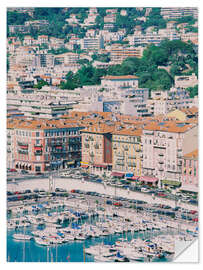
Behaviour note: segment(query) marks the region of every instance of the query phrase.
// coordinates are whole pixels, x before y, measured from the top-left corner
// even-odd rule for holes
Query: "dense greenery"
[[[104,62],[109,62],[110,60],[109,54],[93,54],[92,57],[92,59],[97,61]]]
[[[147,18],[146,22],[143,24],[142,28],[145,29],[148,27],[153,26],[154,26],[158,29],[165,28],[166,26],[166,22],[160,14],[160,10],[162,9],[158,8],[153,8],[151,12],[150,12],[148,17]]]
[[[23,25],[25,21],[27,21],[31,19],[31,17],[27,14],[17,12],[13,11],[13,12],[8,11],[7,14],[7,25]]]
[[[43,86],[48,85],[49,85],[46,81],[42,80],[39,80],[37,84],[33,86],[35,87],[33,88],[41,89]]]
[[[197,20],[192,17],[194,16],[183,16],[185,17],[177,18],[176,20],[177,24],[184,23],[188,23],[190,25],[194,24],[196,21]]]
[[[58,49],[54,49],[48,50],[48,54],[49,53],[56,55],[63,54],[63,53],[72,52],[66,48],[60,48]]]
[[[103,69],[97,69],[88,64],[80,69],[75,74],[71,73],[67,78],[67,82],[61,85],[61,89],[72,89],[84,85],[99,84],[101,76],[110,75],[137,75],[139,78],[139,86],[147,88],[151,90],[161,90],[159,89],[168,90],[173,84],[174,80],[174,76],[188,73],[188,68],[191,75],[194,72],[197,76],[198,66],[198,60],[196,52],[195,52],[191,43],[185,43],[179,40],[171,41],[164,40],[159,47],[151,45],[146,48],[143,54],[142,58],[131,57],[124,60],[121,64],[110,66],[107,70]],[[164,67],[170,66],[169,73]],[[95,55],[93,55],[93,60],[95,59]],[[197,90],[191,90],[192,93]]]
[[[101,80],[100,78],[105,75],[106,75],[106,70],[102,69],[97,69],[93,67],[93,66],[89,64],[84,66],[80,69],[74,74],[72,72],[68,72],[68,73],[66,76],[66,83],[62,82],[60,86],[61,89],[69,89],[71,90],[78,87],[82,87],[84,85],[95,85],[100,84]]]
[[[187,88],[186,90],[190,93],[190,97],[193,98],[193,97],[198,95],[198,85],[195,85],[197,86]]]

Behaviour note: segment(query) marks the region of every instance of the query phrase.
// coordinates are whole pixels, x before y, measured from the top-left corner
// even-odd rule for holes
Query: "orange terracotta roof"
[[[145,130],[164,131],[167,132],[179,133],[183,133],[190,129],[194,127],[194,124],[186,123],[187,122],[173,121],[163,121],[161,125],[161,122],[151,122],[144,127]]]
[[[193,151],[184,155],[184,158],[187,158],[198,159],[198,149],[197,149]]]
[[[125,128],[124,128],[123,129],[117,130],[116,130],[112,133],[115,135],[121,135],[136,136],[141,136],[142,134],[142,129]]]

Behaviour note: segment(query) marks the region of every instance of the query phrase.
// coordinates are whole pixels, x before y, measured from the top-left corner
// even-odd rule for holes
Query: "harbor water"
[[[94,256],[88,255],[84,253],[84,248],[85,248],[102,243],[106,245],[110,244],[114,244],[117,240],[122,238],[129,240],[139,238],[145,239],[149,239],[153,236],[156,236],[162,234],[172,234],[176,232],[175,230],[169,230],[169,229],[162,231],[138,232],[132,233],[130,232],[122,234],[117,234],[95,238],[87,239],[83,241],[76,240],[71,242],[60,245],[48,247],[37,245],[34,240],[26,241],[22,241],[16,240],[12,237],[14,233],[23,233],[25,229],[19,229],[17,230],[9,230],[7,233],[7,261],[10,262],[94,262]],[[170,259],[163,258],[158,260],[159,262],[164,261],[169,261]],[[27,234],[31,234],[31,230],[26,228],[25,233]]]

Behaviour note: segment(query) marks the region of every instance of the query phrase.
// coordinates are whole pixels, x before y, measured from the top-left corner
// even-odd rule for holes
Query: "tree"
[[[195,98],[193,97],[198,96],[198,85],[197,85],[193,87],[189,87],[185,89],[189,92],[191,98]]]
[[[49,85],[46,81],[42,80],[38,81],[38,82],[35,86],[34,84],[34,88],[42,89],[40,88],[44,87],[42,86]]]

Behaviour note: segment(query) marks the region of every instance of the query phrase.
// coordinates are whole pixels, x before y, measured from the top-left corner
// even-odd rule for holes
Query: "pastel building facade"
[[[88,168],[89,172],[94,173],[100,175],[107,174],[111,171],[112,167],[112,136],[111,131],[113,130],[103,126],[103,128],[101,127],[96,126],[94,127],[90,127],[86,130],[82,130],[82,159],[81,166],[84,168]]]
[[[142,130],[129,129],[123,128],[125,129],[118,130],[113,132],[112,139],[112,153],[113,157],[112,164],[112,170],[113,172],[124,173],[130,173],[136,176],[141,176],[142,174],[142,153],[141,138]]]
[[[143,175],[150,176],[154,176],[161,180],[169,180],[181,182],[182,162],[182,158],[185,153],[197,148],[198,141],[197,140],[197,125],[190,124],[186,125],[185,123],[165,121],[167,122],[151,123],[145,126],[143,130],[142,141],[143,161],[142,165]]]
[[[81,139],[80,130],[84,127],[74,124],[67,124],[64,120],[61,124],[60,120],[56,121],[42,120],[9,120],[8,127],[15,124],[13,131],[12,141],[13,149],[11,152],[13,155],[12,164],[12,168],[21,170],[22,169],[32,172],[44,172],[50,170],[50,169],[63,168],[67,167],[71,165],[75,166],[80,164],[81,158]]]
[[[182,173],[181,177],[182,183],[181,189],[189,191],[198,192],[198,149],[195,149],[195,150],[184,155],[182,159]]]

